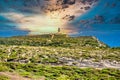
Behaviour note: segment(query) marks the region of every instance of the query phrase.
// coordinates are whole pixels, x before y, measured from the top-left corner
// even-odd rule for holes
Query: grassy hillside
[[[67,35],[63,34],[55,34],[51,35],[49,34],[45,34],[47,35],[43,35],[29,36],[23,36],[19,37],[18,35],[18,37],[4,38],[0,38],[0,44],[5,45],[15,45],[30,46],[43,46],[58,47],[87,47],[85,46],[94,47],[100,47],[100,45],[97,40],[92,37],[88,36],[84,37],[79,37],[75,38],[71,37],[67,37]],[[105,47],[107,46],[101,43],[101,47]]]
[[[82,80],[80,79],[85,80],[119,80],[120,78],[120,71],[116,69],[100,69],[102,70],[91,68],[80,68],[72,66],[54,66],[48,65],[32,64],[28,64],[12,63],[1,63],[2,67],[1,65],[2,70],[0,68],[0,71],[8,71],[11,72],[16,71],[16,73],[18,73],[23,76],[26,77],[32,78],[34,80],[34,79],[38,79],[39,80],[38,78],[45,77],[45,80]]]
[[[67,35],[63,34],[56,34],[52,35],[46,35],[28,36],[24,36],[5,38],[0,38],[0,72],[14,72],[19,74],[24,77],[27,77],[33,80],[38,78],[38,80],[42,77],[43,77],[47,80],[96,80],[119,80],[120,78],[119,73],[120,75],[120,48],[110,48],[106,45],[103,43],[99,41],[94,37],[87,36],[85,37],[78,37],[72,38],[74,37],[68,37]],[[10,78],[6,77],[8,76],[0,75],[0,79],[4,80],[8,80]]]

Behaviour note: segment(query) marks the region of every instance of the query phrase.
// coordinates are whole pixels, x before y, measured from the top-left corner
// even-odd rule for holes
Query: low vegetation
[[[2,75],[0,75],[0,80],[10,80],[9,77]]]
[[[106,47],[108,46],[102,43],[98,44],[98,41],[96,39],[92,39],[94,38],[89,36],[83,37],[77,37],[75,38],[71,37],[67,37],[67,35],[59,35],[55,34],[57,35],[53,34],[55,35],[46,35],[30,36],[24,36],[18,37],[4,38],[0,38],[0,44],[5,45],[20,45],[24,46],[22,45],[27,46],[45,46],[49,47],[47,46],[54,47],[70,47],[68,48],[73,47],[71,48],[77,47],[81,47],[79,46],[83,47],[87,47],[85,46],[92,47],[100,47],[101,44],[101,47]]]
[[[26,77],[35,78],[39,78],[43,76],[47,79],[45,80],[82,80],[80,79],[87,80],[119,80],[120,78],[120,71],[116,69],[102,69],[102,70],[91,68],[80,68],[72,66],[71,67],[69,66],[53,66],[47,65],[33,64],[33,63],[28,64],[12,63],[0,63],[1,64],[4,66],[6,66],[8,69],[7,70],[11,72],[11,71],[15,71],[22,75],[22,76]],[[2,71],[6,71],[6,69],[2,69],[4,70]]]
[[[72,37],[68,37],[64,34],[62,35],[55,34],[53,35],[48,35],[28,36],[15,37],[7,38],[0,38],[0,72],[7,72],[5,71],[18,73],[22,76],[27,77],[34,79],[37,78],[45,77],[46,80],[119,80],[120,78],[119,73],[120,75],[120,69],[119,65],[120,63],[120,48],[111,48],[103,43],[99,41],[94,37],[86,36],[88,37],[78,37],[74,38]],[[105,61],[112,66],[114,66],[112,68],[102,65]],[[0,76],[0,80],[8,80],[7,78],[1,75]],[[80,68],[83,67],[85,68]],[[101,69],[96,69],[99,68]]]

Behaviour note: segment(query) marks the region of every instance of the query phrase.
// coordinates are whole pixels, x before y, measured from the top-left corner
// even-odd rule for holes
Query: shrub
[[[0,80],[10,80],[9,77],[2,75],[0,75]]]
[[[66,75],[61,75],[56,79],[59,80],[70,80],[68,76]]]

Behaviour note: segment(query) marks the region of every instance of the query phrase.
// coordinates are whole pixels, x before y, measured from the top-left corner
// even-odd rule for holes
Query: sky
[[[50,33],[56,33],[59,27],[60,29],[61,27],[61,32],[69,34],[71,36],[94,36],[98,38],[101,41],[112,47],[120,47],[120,4],[120,0],[0,0],[0,37],[7,37],[23,35],[28,35]]]

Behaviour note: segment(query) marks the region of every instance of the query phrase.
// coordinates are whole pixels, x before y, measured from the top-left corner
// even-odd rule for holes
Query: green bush
[[[0,75],[0,80],[10,80],[9,77],[2,75]]]
[[[92,68],[84,68],[82,69],[77,67],[69,66],[54,66],[54,67],[50,65],[42,65],[29,63],[28,65],[28,63],[24,64],[14,63],[0,63],[4,66],[6,66],[6,68],[11,69],[17,72],[21,75],[25,77],[28,77],[33,78],[30,76],[39,76],[39,77],[43,76],[47,79],[45,80],[61,80],[59,79],[64,80],[80,80],[78,79],[82,80],[80,79],[87,80],[119,80],[120,78],[120,70],[114,69],[104,69],[100,70]]]
[[[9,71],[9,68],[3,64],[1,62],[0,65],[0,72],[7,71]]]
[[[61,76],[56,79],[59,80],[70,80],[69,77],[70,76],[64,75],[59,75]]]

